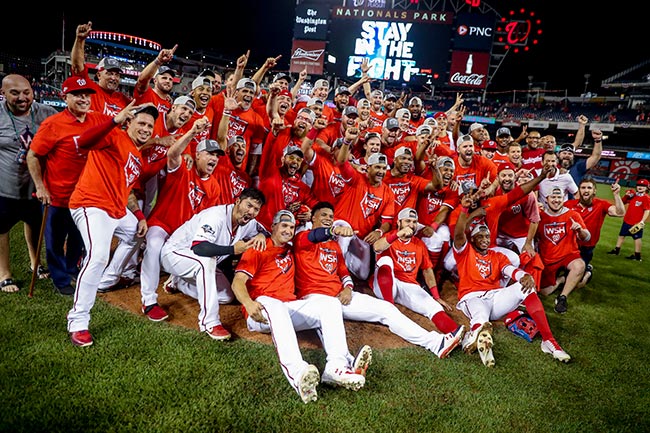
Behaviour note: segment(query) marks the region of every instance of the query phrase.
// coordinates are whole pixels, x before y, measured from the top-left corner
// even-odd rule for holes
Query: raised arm
[[[575,136],[574,142],[572,144],[575,149],[579,148],[582,144],[585,138],[585,134],[586,126],[589,120],[585,115],[579,115],[577,119],[579,123],[579,126]]]
[[[611,205],[608,209],[608,215],[615,217],[623,217],[626,211],[625,206],[620,196],[620,190],[621,188],[617,177],[615,181],[610,187],[613,195],[614,201],[614,205]]]
[[[586,163],[586,169],[589,170],[597,165],[598,161],[601,159],[602,151],[602,142],[603,134],[601,130],[595,129],[591,131],[591,132],[594,143],[593,149],[591,155],[587,158]]]
[[[178,46],[177,43],[172,49],[163,49],[158,53],[157,57],[144,68],[138,77],[135,86],[135,90],[140,93],[144,93],[149,85],[149,83],[154,76],[159,67],[171,61]]]
[[[92,21],[87,21],[89,23],[77,25],[75,41],[71,50],[71,70],[73,74],[79,74],[85,69],[85,41],[92,30]]]

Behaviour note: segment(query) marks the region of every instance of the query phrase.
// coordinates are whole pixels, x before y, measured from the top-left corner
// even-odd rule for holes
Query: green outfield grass
[[[621,219],[607,218],[594,258],[595,276],[589,285],[569,297],[569,312],[562,316],[552,312],[553,297],[543,299],[552,329],[565,350],[573,356],[571,364],[561,364],[540,351],[540,338],[529,344],[498,325],[495,332],[495,369],[484,368],[477,355],[467,356],[458,349],[443,361],[421,348],[375,349],[373,363],[368,373],[366,386],[358,392],[319,386],[317,402],[304,405],[281,373],[274,347],[240,339],[224,343],[215,342],[199,332],[165,323],[154,323],[99,300],[93,310],[90,328],[96,343],[87,349],[72,346],[67,336],[65,318],[72,299],[54,294],[49,280],[37,282],[34,298],[27,298],[30,276],[21,224],[12,229],[12,270],[22,289],[18,294],[0,293],[0,390],[3,400],[0,419],[1,432],[318,432],[391,432],[497,432],[650,432],[650,370],[647,365],[650,352],[648,313],[650,309],[650,239],[647,235],[644,262],[630,262],[623,257],[632,253],[632,241],[627,239],[619,257],[604,254],[614,246]],[[304,350],[305,358],[322,369],[325,362],[322,350]],[[600,197],[611,198],[608,189],[602,189]]]

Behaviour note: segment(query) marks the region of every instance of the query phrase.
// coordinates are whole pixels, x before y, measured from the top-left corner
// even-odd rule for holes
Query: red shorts
[[[558,262],[550,264],[546,264],[542,272],[541,280],[540,284],[541,288],[543,288],[554,285],[556,283],[558,271],[567,267],[573,260],[581,258],[580,253],[576,252],[565,257]]]

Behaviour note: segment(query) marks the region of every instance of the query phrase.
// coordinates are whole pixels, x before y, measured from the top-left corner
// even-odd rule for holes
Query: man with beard
[[[424,120],[423,111],[423,102],[419,97],[415,96],[410,99],[407,107],[410,113],[410,118],[409,122],[410,126],[409,130],[414,131],[423,124]]]
[[[340,166],[343,177],[350,179],[339,199],[335,215],[336,219],[334,226],[341,225],[351,227],[355,231],[355,235],[351,237],[342,237],[338,240],[348,268],[353,275],[361,280],[366,280],[370,274],[371,264],[371,246],[388,231],[395,216],[395,197],[389,186],[383,183],[383,179],[388,168],[388,161],[385,155],[379,153],[371,155],[368,160],[367,173],[362,173],[353,168],[348,160],[349,144],[344,141],[341,147],[343,155],[339,157],[342,162]]]
[[[626,211],[625,206],[619,194],[620,190],[620,186],[617,179],[611,186],[611,190],[614,198],[614,205],[607,200],[596,197],[597,187],[596,181],[592,177],[587,177],[582,180],[579,185],[579,198],[570,200],[565,203],[566,207],[579,213],[582,217],[586,227],[591,234],[591,238],[587,241],[578,241],[581,256],[584,261],[586,266],[586,270],[580,282],[578,283],[577,288],[585,286],[590,280],[593,274],[593,267],[590,263],[593,257],[593,252],[599,240],[603,223],[606,216],[617,217],[623,217]]]
[[[537,175],[542,166],[542,158],[545,151],[541,141],[541,135],[539,131],[533,130],[525,133],[526,146],[521,149],[522,163],[524,168],[528,170],[533,170],[535,171],[534,175]]]
[[[506,256],[488,246],[493,242],[489,226],[482,224],[467,224],[474,217],[481,217],[487,208],[481,207],[470,214],[470,208],[479,194],[467,194],[461,200],[461,213],[455,228],[452,250],[459,268],[458,299],[457,308],[465,314],[470,322],[470,328],[463,338],[462,346],[464,351],[469,354],[477,350],[483,364],[488,367],[493,367],[495,363],[493,352],[492,321],[500,319],[507,313],[511,312],[522,304],[526,307],[527,314],[535,321],[538,330],[542,337],[541,350],[562,362],[569,362],[571,358],[560,346],[555,339],[551,330],[541,301],[537,294],[534,279],[528,274],[511,263]],[[515,280],[513,284],[506,286],[501,282]]]
[[[353,106],[348,106],[343,109],[340,119],[340,122],[330,123],[324,128],[318,131],[318,134],[315,139],[315,143],[321,148],[327,151],[331,152],[336,140],[345,136],[345,133],[348,128],[358,128],[358,118],[359,116],[357,108]]]
[[[555,186],[546,197],[546,207],[540,214],[541,218],[536,235],[539,254],[544,264],[541,281],[540,292],[545,295],[549,295],[557,290],[563,284],[560,294],[556,297],[554,311],[560,314],[566,313],[568,308],[567,297],[575,288],[582,277],[585,270],[585,263],[581,256],[577,241],[589,241],[591,235],[579,213],[564,206],[565,201],[563,192],[561,188]],[[566,277],[557,277],[561,271],[566,271]]]
[[[543,156],[542,162],[543,166],[542,170],[547,170],[550,175],[541,182],[538,191],[538,201],[542,206],[546,206],[546,197],[554,188],[560,188],[564,194],[564,200],[568,200],[570,195],[577,193],[578,188],[572,177],[568,172],[561,170],[558,166],[558,157],[556,153],[552,151],[546,151]]]
[[[384,93],[379,89],[375,89],[370,92],[369,100],[371,105],[370,110],[370,124],[369,128],[372,129],[376,127],[380,127],[386,118],[390,116],[388,114],[384,108]],[[393,95],[394,101],[398,99]],[[370,85],[368,82],[368,88]]]
[[[574,159],[574,149],[573,145],[569,144],[562,145],[558,154],[559,165],[563,169],[568,171],[575,182],[579,183],[585,175],[587,171],[596,166],[601,157],[602,151],[602,144],[603,132],[597,129],[592,129],[591,132],[594,143],[591,155],[587,159],[581,158],[576,161]]]
[[[113,117],[128,105],[131,100],[129,96],[119,91],[121,75],[123,71],[121,64],[117,59],[110,57],[103,57],[97,65],[96,82],[90,79],[88,69],[85,64],[85,41],[92,31],[92,21],[86,24],[77,25],[75,41],[71,50],[71,70],[73,75],[79,75],[92,85],[96,93],[91,97],[91,110]]]
[[[409,147],[403,146],[396,150],[392,167],[383,178],[383,182],[389,186],[393,192],[395,197],[395,213],[405,208],[416,208],[418,196],[425,193],[435,191],[438,187],[438,178],[432,176],[430,180],[413,173],[413,152]]]
[[[239,255],[250,248],[262,251],[266,249],[266,231],[255,219],[265,202],[265,197],[258,189],[247,188],[233,204],[214,206],[203,210],[177,228],[164,244],[160,256],[161,263],[165,271],[178,278],[177,289],[198,301],[200,308],[198,319],[198,329],[216,341],[228,340],[232,335],[221,323],[218,305],[233,302],[234,296],[230,282],[223,278],[216,265],[230,256]]]
[[[402,140],[403,134],[400,127],[399,122],[395,117],[389,117],[382,123],[381,134],[381,152],[386,156],[389,165],[393,164],[394,155],[398,147],[398,143]]]
[[[176,71],[168,66],[165,65],[173,59],[177,44],[171,49],[162,49],[154,60],[147,65],[141,72],[134,88],[133,94],[136,104],[151,103],[156,106],[161,114],[167,113],[171,108],[173,100],[171,96],[174,83],[173,81],[176,75]],[[149,84],[153,78],[153,87]]]
[[[497,165],[492,161],[481,155],[475,153],[474,141],[470,135],[462,135],[457,142],[457,154],[454,158],[455,166],[455,170],[454,179],[459,186],[466,182],[471,182],[481,187],[481,189],[487,191],[487,188],[494,183],[497,175]]]

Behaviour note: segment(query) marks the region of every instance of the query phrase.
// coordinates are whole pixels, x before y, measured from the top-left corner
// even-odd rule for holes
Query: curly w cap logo
[[[566,223],[562,222],[552,222],[544,225],[543,229],[544,237],[548,240],[555,245],[557,245],[567,236],[567,232]]]
[[[362,213],[365,218],[367,218],[374,213],[378,211],[379,207],[381,206],[382,200],[381,198],[371,193],[366,193],[360,203]]]
[[[321,247],[319,250],[319,263],[322,269],[331,274],[337,271],[338,263],[336,250],[329,248]]]

